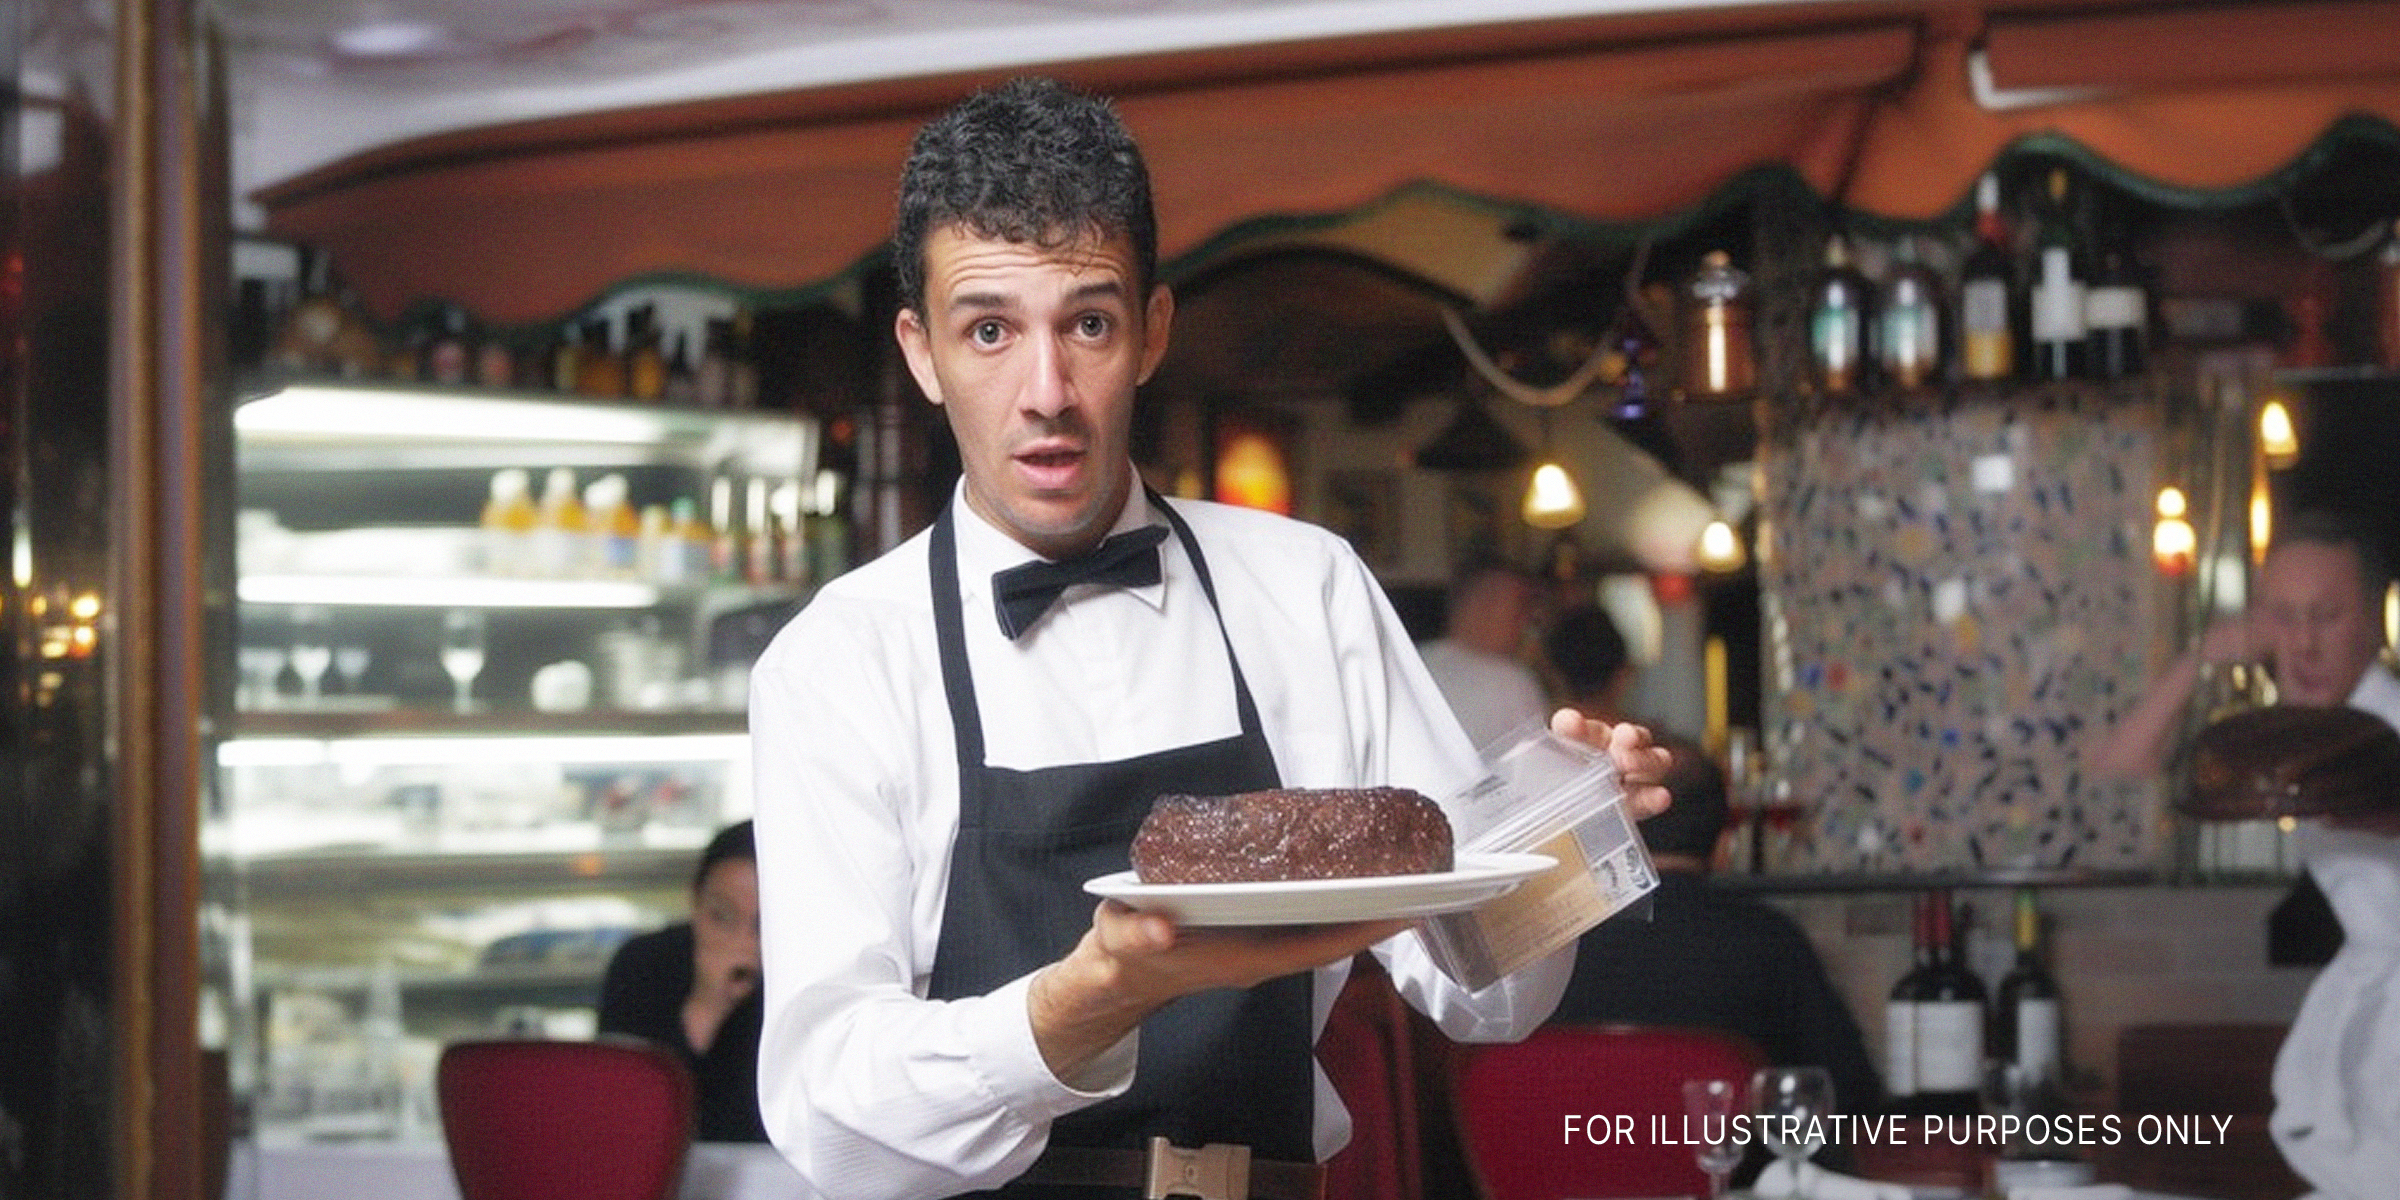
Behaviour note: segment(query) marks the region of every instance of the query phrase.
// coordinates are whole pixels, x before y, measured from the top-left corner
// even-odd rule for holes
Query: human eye
[[[1108,314],[1097,312],[1087,312],[1079,315],[1075,323],[1075,333],[1086,340],[1098,341],[1106,339],[1115,326],[1114,319]]]
[[[968,339],[977,346],[988,347],[1000,344],[1006,336],[1006,328],[1004,323],[994,318],[985,318],[974,321],[968,328]]]

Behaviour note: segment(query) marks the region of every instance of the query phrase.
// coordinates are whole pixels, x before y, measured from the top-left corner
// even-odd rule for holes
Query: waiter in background
[[[1016,80],[969,98],[919,132],[904,172],[893,253],[902,297],[894,328],[914,378],[957,435],[965,477],[932,529],[825,587],[759,660],[751,685],[767,987],[760,1096],[770,1137],[821,1194],[855,1200],[978,1193],[1092,1198],[1139,1194],[1150,1137],[1251,1148],[1251,1196],[1312,1196],[1320,1162],[1348,1139],[1347,1120],[1310,1051],[1354,954],[1372,946],[1404,994],[1453,1038],[1517,1038],[1546,1017],[1573,962],[1566,951],[1474,995],[1447,980],[1403,920],[1270,929],[1192,929],[1081,893],[1084,880],[1125,867],[1130,837],[1159,793],[1390,784],[1445,796],[1482,771],[1366,567],[1333,534],[1266,513],[1159,497],[1138,486],[1128,449],[1135,392],[1164,355],[1174,299],[1156,279],[1156,228],[1143,158],[1109,105],[1050,81]],[[1568,715],[1556,727],[1611,751],[1643,812],[1663,809],[1666,756],[1641,729]]]

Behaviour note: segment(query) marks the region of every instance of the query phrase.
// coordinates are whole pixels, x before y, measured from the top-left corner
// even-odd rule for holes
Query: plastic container
[[[1459,983],[1476,990],[1562,947],[1592,927],[1630,907],[1658,886],[1657,872],[1624,804],[1624,789],[1613,762],[1603,753],[1556,735],[1539,722],[1528,722],[1496,740],[1483,754],[1492,773],[1480,783],[1443,801],[1458,850],[1470,852],[1534,852],[1556,857],[1559,865],[1474,910],[1428,919],[1423,933],[1438,965]]]

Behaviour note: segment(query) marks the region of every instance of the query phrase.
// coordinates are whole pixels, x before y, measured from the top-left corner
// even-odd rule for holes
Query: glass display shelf
[[[710,836],[751,811],[746,705],[748,663],[846,553],[838,513],[841,482],[818,469],[816,422],[792,413],[695,409],[428,385],[267,381],[235,409],[237,618],[229,632],[239,682],[215,749],[219,798],[202,830],[203,853],[225,866],[225,913],[210,918],[236,964],[232,1046],[260,1128],[375,1140],[388,1128],[358,1113],[421,1109],[433,1047],[462,1036],[587,1030],[606,958],[625,938],[688,915],[691,873]]]

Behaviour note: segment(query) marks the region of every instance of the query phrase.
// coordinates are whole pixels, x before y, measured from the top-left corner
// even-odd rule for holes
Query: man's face
[[[1136,387],[1146,381],[1166,349],[1173,300],[1163,285],[1142,296],[1134,252],[1125,238],[1084,238],[1057,249],[980,238],[948,226],[933,233],[925,244],[925,314],[904,308],[896,317],[896,332],[912,373],[927,397],[944,407],[960,448],[968,503],[984,518],[1043,556],[1057,558],[1096,545],[1118,513],[1132,482],[1128,443]]]
[[[711,866],[694,896],[695,988],[729,1003],[755,989],[760,975],[760,931],[758,873],[754,860],[729,856]]]
[[[2344,704],[2382,643],[2374,605],[2366,594],[2355,555],[2348,548],[2305,542],[2280,546],[2269,555],[2261,571],[2259,603],[2254,608],[2254,632],[2266,645],[2280,703],[2325,706]]]

